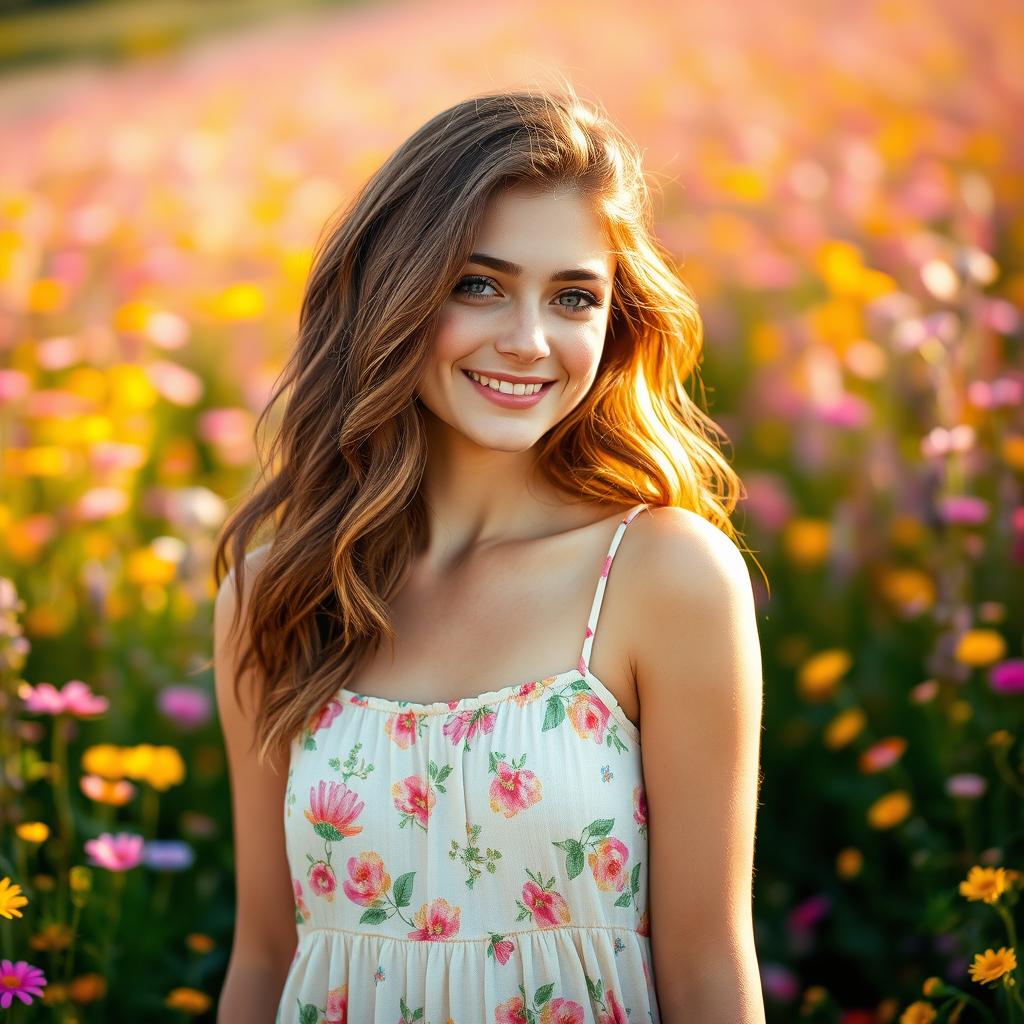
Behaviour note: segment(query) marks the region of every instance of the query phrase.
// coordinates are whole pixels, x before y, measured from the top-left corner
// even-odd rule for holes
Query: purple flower
[[[166,871],[177,871],[186,870],[193,864],[195,857],[192,847],[186,842],[179,840],[152,840],[145,843],[143,854],[144,863],[149,867],[155,870]]]
[[[42,987],[48,983],[43,974],[42,970],[24,961],[13,962],[4,958],[0,963],[0,1009],[9,1009],[16,995],[27,1006],[33,1002],[33,997],[39,997],[43,995]]]
[[[1024,694],[1024,659],[1006,659],[992,666],[989,675],[989,685],[993,691],[1002,694]]]
[[[161,691],[158,698],[158,707],[161,713],[181,728],[188,730],[200,727],[208,721],[212,712],[212,702],[208,692],[198,687],[184,684],[168,686]]]
[[[948,795],[966,799],[976,799],[984,795],[987,789],[987,781],[983,776],[973,773],[961,773],[949,777],[946,781],[945,788]]]

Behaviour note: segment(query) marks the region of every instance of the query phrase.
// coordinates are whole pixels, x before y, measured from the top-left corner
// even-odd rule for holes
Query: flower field
[[[768,1022],[1024,1024],[1024,142],[1024,17],[1018,4],[871,0],[863,5],[613,2],[486,5],[441,1],[328,9],[105,66],[72,65],[0,78],[0,810],[0,1020],[76,1022],[213,1020],[233,930],[232,828],[225,755],[213,704],[211,555],[218,527],[253,473],[255,419],[290,348],[313,248],[330,217],[402,139],[438,110],[471,94],[509,86],[551,85],[554,68],[599,102],[641,143],[654,191],[656,228],[699,300],[704,322],[703,397],[747,490],[735,520],[768,577],[751,565],[765,662],[765,710],[754,891],[757,946]]]

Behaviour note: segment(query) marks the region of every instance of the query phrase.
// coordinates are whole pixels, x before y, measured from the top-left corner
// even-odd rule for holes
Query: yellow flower
[[[863,855],[857,848],[847,847],[840,851],[836,858],[836,872],[842,879],[850,879],[855,877],[861,872],[864,860]]]
[[[67,949],[70,945],[74,937],[74,932],[69,925],[57,922],[53,922],[46,925],[37,933],[30,938],[30,944],[33,949],[45,951],[57,951]]]
[[[969,870],[968,878],[959,884],[959,893],[972,901],[982,900],[990,904],[996,903],[1003,892],[1007,890],[1007,877],[1006,870],[1001,867],[995,868],[975,866]]]
[[[1006,653],[1006,642],[999,632],[989,629],[973,629],[967,631],[960,637],[954,653],[955,659],[961,663],[976,667],[986,666],[1003,658]]]
[[[197,989],[186,987],[180,987],[172,990],[167,997],[165,1003],[168,1007],[180,1010],[187,1014],[198,1015],[204,1013],[211,1005],[210,997]]]
[[[929,1024],[936,1019],[937,1014],[933,1006],[928,1002],[921,1000],[910,1004],[899,1018],[899,1024]]]
[[[908,792],[901,790],[895,790],[879,798],[868,810],[867,815],[869,823],[874,829],[887,829],[900,824],[906,819],[912,808],[912,802]]]
[[[92,873],[89,867],[82,865],[74,865],[69,872],[69,882],[70,888],[73,893],[86,893],[90,891],[92,887]]]
[[[0,882],[0,915],[10,920],[16,917],[23,917],[22,913],[17,908],[27,905],[29,901],[22,893],[21,887],[17,884],[12,884],[8,877],[4,877]]]
[[[827,521],[808,518],[792,520],[787,526],[783,535],[783,541],[786,552],[793,562],[804,567],[814,566],[824,561],[828,554],[831,541],[831,526]]]
[[[968,969],[973,981],[980,983],[994,981],[1016,969],[1017,965],[1015,954],[1013,948],[1001,947],[997,952],[990,948],[983,953],[976,954],[974,961]]]
[[[923,994],[930,997],[941,995],[945,985],[942,979],[936,976],[931,976],[924,981],[922,988]]]
[[[43,822],[24,822],[16,826],[15,832],[18,837],[26,842],[41,844],[48,838],[50,830],[48,825]]]
[[[97,775],[105,779],[113,781],[122,778],[125,773],[123,769],[123,753],[121,748],[112,744],[99,744],[87,748],[82,755],[81,763],[83,770],[89,774]]]
[[[107,981],[101,974],[90,972],[73,979],[68,986],[68,995],[73,1002],[85,1004],[95,1001],[104,997],[107,991]]]
[[[125,749],[123,761],[124,774],[133,779],[145,781],[156,790],[165,791],[173,785],[181,783],[185,776],[185,767],[183,759],[177,749],[170,746],[155,746],[148,743]]]
[[[836,750],[846,746],[862,731],[867,722],[867,717],[863,710],[857,707],[851,707],[841,712],[827,725],[824,736],[825,746],[832,750]]]
[[[830,698],[834,693],[839,681],[849,669],[852,662],[850,655],[842,649],[829,649],[811,656],[800,668],[798,678],[798,687],[800,694],[805,700],[818,701]]]

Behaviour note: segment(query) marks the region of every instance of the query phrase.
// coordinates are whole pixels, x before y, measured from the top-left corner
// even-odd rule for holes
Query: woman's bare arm
[[[656,989],[664,1024],[764,1024],[765,1012],[754,940],[752,890],[763,690],[761,657],[750,577],[739,549],[718,528],[685,509],[662,508],[637,523],[645,527],[643,549],[636,552],[639,571],[629,575],[639,585],[634,603],[637,675],[641,704],[644,773],[650,828],[650,925]]]
[[[218,1006],[218,1024],[272,1024],[297,942],[292,882],[286,856],[283,821],[287,771],[257,766],[253,737],[254,678],[240,679],[238,700],[234,693],[236,650],[242,634],[228,636],[236,604],[234,570],[222,582],[215,601],[214,626],[214,666],[216,699],[229,762],[232,803],[237,904],[233,946]],[[265,548],[248,555],[246,562],[244,604]]]

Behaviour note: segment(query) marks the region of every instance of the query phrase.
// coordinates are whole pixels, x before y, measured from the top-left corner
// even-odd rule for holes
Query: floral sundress
[[[612,560],[627,526],[646,505],[640,503],[619,522],[601,569],[578,664],[558,674],[449,702],[419,703],[357,694],[343,687],[310,721],[292,745],[284,811],[286,842],[293,883],[298,943],[277,1009],[276,1024],[637,1024],[660,1024],[651,958],[648,906],[648,824],[639,733],[606,686],[587,667]]]

